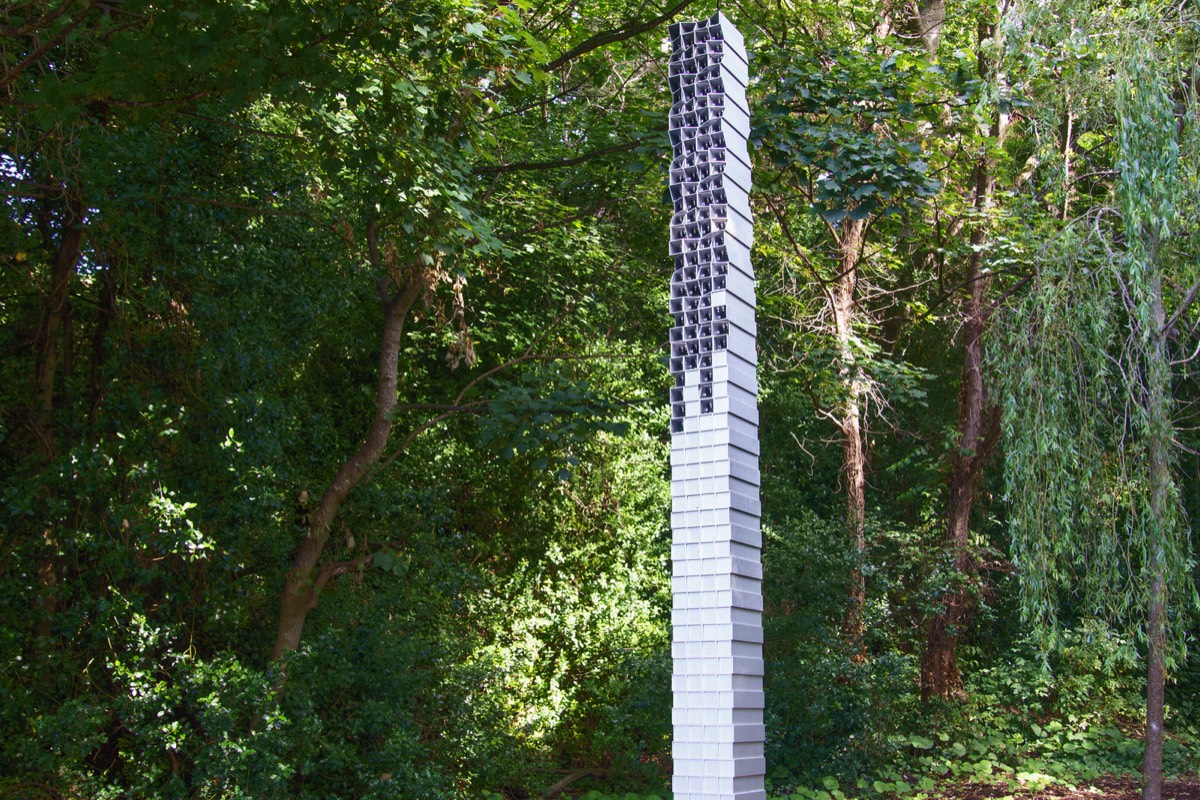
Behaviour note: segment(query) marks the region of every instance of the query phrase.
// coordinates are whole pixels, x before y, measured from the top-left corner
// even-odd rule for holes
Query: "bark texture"
[[[1171,534],[1173,489],[1169,451],[1171,444],[1169,357],[1165,340],[1166,318],[1163,304],[1161,274],[1154,270],[1149,287],[1151,338],[1148,354],[1146,395],[1149,433],[1148,449],[1151,485],[1152,540],[1150,544],[1150,602],[1147,618],[1147,699],[1146,704],[1143,800],[1162,800],[1162,763],[1165,716],[1165,665],[1167,600],[1165,538]]]
[[[941,33],[947,9],[945,0],[922,0],[914,4],[911,11],[910,24],[913,34],[920,37],[927,51],[931,56],[936,54],[939,46]]]
[[[846,395],[838,420],[842,440],[843,460],[843,478],[846,497],[846,518],[851,544],[857,557],[861,558],[865,549],[865,454],[862,425],[862,400],[864,386],[853,343],[857,306],[856,292],[865,225],[865,220],[847,220],[839,241],[839,276],[831,291],[835,332],[841,360],[840,375]],[[847,644],[852,648],[856,661],[863,658],[865,590],[865,578],[858,566],[852,571],[848,605],[843,625],[843,635]]]

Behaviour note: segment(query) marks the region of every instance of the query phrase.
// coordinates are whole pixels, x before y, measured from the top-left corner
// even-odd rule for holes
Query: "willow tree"
[[[1085,612],[1131,630],[1144,647],[1148,667],[1143,800],[1160,799],[1166,673],[1185,656],[1185,621],[1177,606],[1197,600],[1190,576],[1189,541],[1173,464],[1176,434],[1172,369],[1188,359],[1176,357],[1172,349],[1186,343],[1176,330],[1197,290],[1185,292],[1168,318],[1169,286],[1197,253],[1178,232],[1195,227],[1195,205],[1188,202],[1194,168],[1195,102],[1180,80],[1179,61],[1165,44],[1129,35],[1116,62],[1116,207],[1098,209],[1068,228],[1047,254],[1030,291],[1008,319],[1007,346],[997,360],[1005,385],[1004,433],[1009,443],[1006,467],[1014,557],[1022,574],[1023,610],[1048,647],[1053,645],[1059,628],[1058,603],[1069,591],[1077,595]]]

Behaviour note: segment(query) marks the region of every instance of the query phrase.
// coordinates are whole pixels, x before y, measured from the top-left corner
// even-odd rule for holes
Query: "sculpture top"
[[[673,101],[668,128],[674,154],[670,172],[670,191],[674,207],[671,229],[670,251],[675,260],[670,307],[675,323],[671,333],[671,371],[676,381],[672,396],[672,433],[682,433],[689,408],[684,391],[688,374],[698,370],[698,410],[701,415],[713,413],[713,354],[728,348],[729,324],[726,296],[731,265],[752,282],[748,255],[752,240],[749,203],[750,171],[747,143],[749,122],[746,100],[747,64],[742,36],[720,12],[707,20],[670,25],[672,53],[668,72]]]

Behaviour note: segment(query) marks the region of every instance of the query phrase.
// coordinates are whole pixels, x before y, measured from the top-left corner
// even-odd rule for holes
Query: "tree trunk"
[[[1143,800],[1162,800],[1162,758],[1163,754],[1167,593],[1166,580],[1166,538],[1172,534],[1173,483],[1169,454],[1172,432],[1170,413],[1170,369],[1165,338],[1166,321],[1162,297],[1162,284],[1160,272],[1152,266],[1149,287],[1151,340],[1147,355],[1146,407],[1149,439],[1148,446],[1151,485],[1150,558],[1150,594],[1147,621],[1147,700],[1146,707]]]
[[[282,592],[276,638],[270,660],[275,661],[298,648],[308,614],[316,608],[321,591],[338,570],[317,570],[333,521],[348,496],[385,453],[393,425],[392,414],[397,403],[398,361],[405,321],[422,288],[419,266],[414,263],[410,268],[403,286],[399,286],[398,273],[393,264],[387,270],[392,278],[380,277],[380,291],[384,313],[378,360],[375,415],[364,440],[354,455],[344,463],[326,489],[316,509],[310,514],[306,536],[298,546]],[[366,235],[371,263],[378,274],[385,274],[384,261],[379,250],[374,223],[367,225]]]
[[[317,507],[310,515],[307,533],[297,549],[282,592],[276,639],[271,654],[272,661],[298,649],[308,614],[316,608],[321,590],[332,576],[331,572],[319,573],[318,566],[333,520],[351,492],[385,453],[393,424],[392,413],[397,403],[398,361],[404,324],[409,311],[420,293],[421,284],[414,271],[405,287],[384,301],[384,319],[380,342],[375,413],[373,421],[359,449],[340,469],[325,491]]]
[[[1164,735],[1165,682],[1164,653],[1166,645],[1166,634],[1164,620],[1166,609],[1166,590],[1163,564],[1159,563],[1155,568],[1151,590],[1151,603],[1148,616],[1147,693],[1145,732],[1145,749],[1143,765],[1144,781],[1142,796],[1143,800],[1162,800],[1162,762]]]
[[[926,701],[933,697],[952,698],[962,694],[962,681],[956,658],[956,651],[959,635],[971,612],[970,586],[978,571],[969,549],[970,519],[979,472],[990,447],[997,421],[994,411],[987,413],[987,400],[982,377],[983,350],[982,345],[986,309],[984,304],[987,282],[981,272],[981,255],[976,249],[969,260],[968,278],[971,288],[963,330],[964,342],[959,407],[958,436],[949,474],[946,527],[942,544],[953,557],[953,565],[961,584],[949,590],[943,597],[940,611],[931,624],[928,633],[921,675],[922,699]],[[983,232],[977,229],[971,236],[973,247],[983,244]]]
[[[1074,188],[1072,157],[1076,135],[1075,126],[1075,119],[1072,109],[1072,97],[1069,87],[1065,89],[1065,110],[1063,122],[1060,126],[1061,150],[1063,161],[1063,204],[1060,218],[1065,223],[1069,218]]]
[[[946,0],[921,0],[913,7],[910,26],[913,33],[921,38],[926,49],[930,56],[936,55],[940,42],[940,37],[946,13]]]
[[[847,526],[856,560],[860,561],[865,550],[865,453],[861,420],[864,385],[853,344],[854,326],[857,314],[856,288],[865,220],[847,220],[839,240],[839,277],[832,290],[834,325],[841,360],[840,373],[846,395],[838,422],[841,432],[843,455],[843,480],[845,485]],[[863,640],[864,634],[865,578],[857,561],[852,571],[848,605],[843,625],[843,636],[857,662],[864,660]]]
[[[962,695],[962,680],[956,657],[958,640],[972,610],[970,586],[975,582],[978,569],[969,551],[970,521],[978,478],[998,434],[998,410],[989,403],[983,382],[983,336],[987,321],[986,298],[990,280],[983,270],[983,250],[987,240],[987,215],[992,207],[996,180],[991,155],[985,150],[976,163],[973,179],[974,208],[977,218],[970,235],[971,252],[967,261],[966,284],[968,291],[963,328],[963,359],[959,397],[958,432],[948,480],[947,516],[943,544],[951,555],[959,584],[943,594],[940,610],[929,625],[921,668],[921,697],[926,703],[933,697],[950,699]],[[980,52],[978,70],[983,81],[991,78],[991,67],[983,56],[985,39],[999,36],[1000,27],[981,23],[979,28]],[[1007,117],[997,113],[989,135],[997,143],[1002,143],[1007,129]]]
[[[982,271],[982,249],[987,241],[982,222],[971,232],[972,253],[968,260],[967,280],[969,292],[963,329],[963,359],[959,397],[958,433],[948,479],[947,513],[943,544],[952,557],[959,585],[945,592],[938,614],[930,624],[922,664],[921,680],[922,700],[927,701],[933,697],[950,698],[962,695],[962,681],[956,658],[957,645],[962,628],[968,622],[972,609],[970,588],[977,578],[977,566],[970,552],[970,521],[979,475],[994,446],[999,430],[998,408],[988,399],[983,380],[983,341],[988,311],[986,300],[990,280]],[[976,207],[982,213],[990,204],[995,182],[986,160],[981,160],[976,172]]]
[[[52,259],[49,294],[43,307],[36,343],[37,351],[33,404],[30,415],[30,427],[36,442],[37,453],[42,469],[48,469],[56,457],[56,437],[54,426],[55,389],[61,355],[70,348],[60,342],[63,327],[69,312],[68,302],[70,282],[81,256],[84,238],[82,200],[76,192],[67,188],[58,242]],[[36,602],[39,610],[34,632],[37,638],[49,638],[57,607],[56,588],[58,583],[57,538],[52,522],[42,532],[42,552],[38,557],[36,570],[42,587]]]
[[[67,315],[70,280],[76,269],[82,250],[84,233],[82,200],[68,189],[58,243],[51,264],[50,292],[44,305],[37,340],[38,352],[34,391],[34,401],[30,423],[37,445],[38,453],[43,466],[47,466],[53,461],[56,450],[53,425],[54,393],[60,357],[64,349],[60,344],[60,333]]]

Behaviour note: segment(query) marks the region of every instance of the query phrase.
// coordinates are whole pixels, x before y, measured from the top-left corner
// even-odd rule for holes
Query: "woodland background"
[[[666,23],[716,11],[698,0],[662,7],[634,0],[196,0],[33,0],[0,5],[0,578],[0,795],[27,798],[444,798],[616,792],[667,797],[670,742],[667,230]],[[1187,521],[1200,517],[1197,261],[1197,7],[1089,0],[730,1],[722,9],[746,33],[751,53],[764,504],[768,752],[771,794],[820,800],[928,795],[952,779],[998,780],[1032,788],[1142,767],[1144,717],[1165,674],[1165,772],[1194,775],[1200,763],[1200,666],[1183,656],[1198,622]]]

